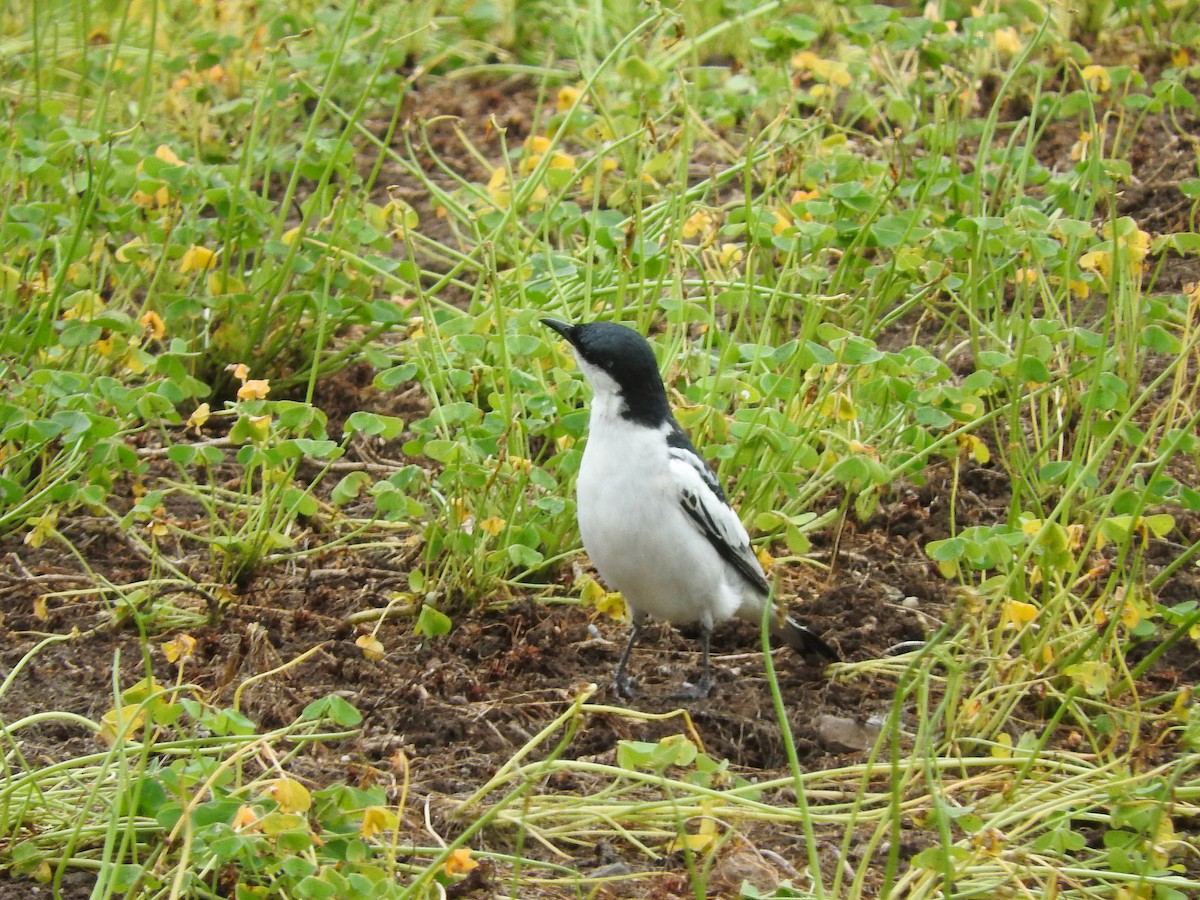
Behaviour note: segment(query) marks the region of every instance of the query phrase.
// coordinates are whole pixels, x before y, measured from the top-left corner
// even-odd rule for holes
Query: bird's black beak
[[[573,345],[575,344],[576,326],[557,320],[549,318],[542,318],[540,322],[558,333],[565,339]]]

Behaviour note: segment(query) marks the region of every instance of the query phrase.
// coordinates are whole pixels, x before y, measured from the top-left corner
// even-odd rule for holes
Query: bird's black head
[[[656,427],[670,416],[665,392],[653,352],[648,342],[636,331],[626,326],[608,322],[598,322],[575,325],[548,318],[540,320],[570,342],[597,392],[603,388],[587,367],[598,370],[614,382],[623,403],[622,415],[629,420]]]

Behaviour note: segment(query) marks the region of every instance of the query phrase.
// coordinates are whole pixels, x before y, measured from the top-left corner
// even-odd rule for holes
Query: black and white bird
[[[744,527],[711,470],[673,416],[652,349],[640,334],[624,325],[602,322],[574,325],[548,318],[540,320],[568,341],[593,390],[588,436],[577,481],[578,522],[586,551],[605,582],[623,595],[632,616],[632,632],[616,668],[615,685],[620,696],[631,697],[635,686],[624,670],[647,616],[677,624],[699,623],[702,646],[702,676],[675,696],[679,699],[701,699],[711,692],[710,639],[714,624],[736,616],[758,624],[770,589]],[[800,652],[811,664],[839,657],[821,638],[789,616],[771,615],[773,634]]]

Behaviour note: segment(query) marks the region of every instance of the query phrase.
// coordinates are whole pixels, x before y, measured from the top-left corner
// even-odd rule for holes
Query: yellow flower
[[[558,111],[565,112],[575,105],[582,93],[577,87],[565,86],[559,89],[556,99],[556,107]]]
[[[165,326],[160,316],[155,311],[149,310],[138,320],[144,331],[148,332],[153,339],[160,340],[165,336]]]
[[[1106,251],[1090,251],[1082,255],[1079,260],[1079,265],[1081,269],[1092,271],[1107,279],[1111,273],[1112,265],[1111,254]]]
[[[498,536],[504,529],[507,523],[505,519],[498,517],[489,517],[479,522],[480,528],[493,537]]]
[[[231,372],[236,379],[244,383],[249,375],[249,367],[243,363],[232,363],[227,365],[225,370]]]
[[[471,850],[467,848],[458,848],[451,852],[444,865],[444,870],[448,876],[468,873],[478,867],[479,863],[471,858]]]
[[[237,397],[240,400],[262,400],[269,394],[270,388],[268,380],[264,379],[255,379],[251,380],[246,380],[238,390]]]
[[[1111,86],[1111,79],[1107,69],[1103,66],[1094,64],[1086,66],[1082,71],[1081,76],[1084,82],[1101,91],[1108,91]]]
[[[537,135],[531,135],[524,143],[525,153],[534,154],[543,154],[549,150],[551,145],[551,140],[545,136]]]
[[[179,270],[181,274],[187,274],[194,271],[204,271],[214,268],[218,261],[216,253],[204,247],[197,245],[192,245],[184,254],[181,260]]]
[[[793,227],[793,222],[790,216],[782,210],[775,210],[775,222],[773,228],[773,234],[777,236],[783,234],[789,228]]]
[[[1024,284],[1029,285],[1036,284],[1038,277],[1038,273],[1036,269],[1032,268],[1023,268],[1017,270],[1014,274],[1013,280],[1015,284],[1020,285]]]
[[[1010,599],[1004,602],[1003,621],[1004,626],[1011,624],[1021,627],[1035,620],[1039,611],[1037,607],[1025,602]]]
[[[207,421],[211,414],[211,409],[209,403],[201,403],[189,417],[185,424],[186,428],[193,428],[199,431]]]

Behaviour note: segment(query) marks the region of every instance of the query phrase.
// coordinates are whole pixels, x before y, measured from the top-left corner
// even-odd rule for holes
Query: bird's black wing
[[[677,425],[668,438],[671,473],[678,490],[681,506],[713,547],[749,584],[764,594],[770,591],[760,564],[751,547],[748,533],[735,512],[729,504],[713,472],[699,455]]]

